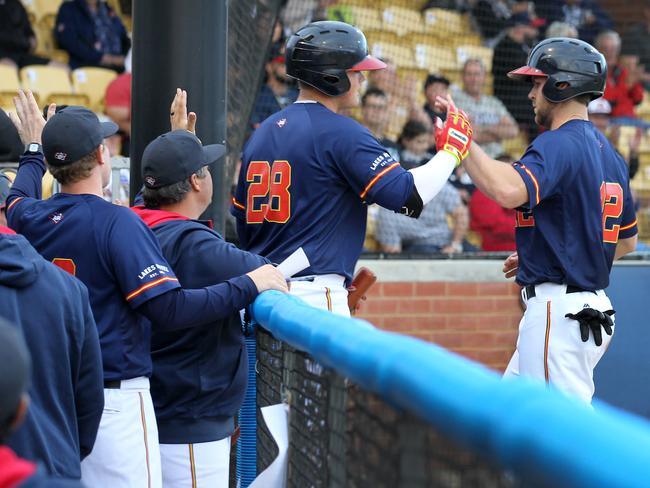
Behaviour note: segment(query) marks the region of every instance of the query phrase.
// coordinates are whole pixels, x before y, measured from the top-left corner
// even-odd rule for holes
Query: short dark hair
[[[382,90],[376,87],[369,87],[362,97],[361,102],[362,102],[362,106],[365,106],[367,98],[371,96],[375,96],[385,98],[387,98],[386,93]]]
[[[429,74],[426,79],[424,83],[424,90],[425,90],[431,85],[436,83],[440,83],[445,85],[447,87],[451,86],[450,85],[450,81],[445,77],[441,75],[435,74]]]
[[[142,194],[144,202],[146,208],[155,209],[163,206],[181,202],[191,190],[190,179],[187,179],[165,186],[155,189],[144,187]],[[206,177],[206,167],[203,167],[194,173],[197,177],[202,179]]]
[[[87,178],[91,175],[93,169],[98,165],[97,154],[96,149],[93,152],[72,163],[63,166],[47,165],[50,172],[59,184],[63,185],[75,183],[83,180]]]
[[[410,140],[422,134],[425,134],[430,132],[426,125],[419,121],[411,119],[407,121],[403,127],[400,135],[397,142],[400,144],[403,144],[404,140]]]
[[[586,94],[582,95],[575,96],[575,100],[587,106],[589,105],[593,98],[591,94]]]

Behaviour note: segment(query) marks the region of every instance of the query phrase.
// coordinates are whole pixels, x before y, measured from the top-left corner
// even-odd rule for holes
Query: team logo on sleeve
[[[392,157],[388,152],[384,152],[375,159],[372,163],[370,167],[371,171],[374,171],[378,168],[386,166],[386,164],[394,162],[393,158]]]
[[[286,118],[279,119],[276,123],[279,128],[283,128],[286,124],[287,120]]]
[[[62,212],[57,212],[48,216],[49,220],[53,223],[55,224],[59,224],[63,219],[63,215]]]
[[[168,274],[169,272],[169,268],[163,265],[157,264],[152,265],[148,266],[144,269],[137,275],[139,280],[156,278],[156,276]]]

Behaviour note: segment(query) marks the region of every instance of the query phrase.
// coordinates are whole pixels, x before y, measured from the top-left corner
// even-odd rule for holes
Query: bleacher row
[[[103,68],[89,67],[79,68],[71,72],[63,68],[52,66],[42,65],[26,66],[18,71],[10,66],[0,65],[0,107],[6,111],[14,111],[13,98],[20,88],[32,90],[40,106],[44,106],[51,103],[86,106],[99,113],[104,112],[104,98],[107,85],[118,75],[115,71]]]

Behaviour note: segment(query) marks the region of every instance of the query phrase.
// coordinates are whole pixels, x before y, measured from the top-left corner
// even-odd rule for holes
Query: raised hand
[[[438,120],[435,129],[436,147],[438,151],[445,151],[453,155],[457,160],[458,165],[467,156],[472,140],[473,130],[469,118],[464,111],[456,108],[453,101],[449,95],[445,99],[437,97],[437,104],[448,112],[444,125],[441,127]]]
[[[183,129],[195,134],[195,130],[197,117],[196,113],[192,112],[187,113],[187,91],[177,88],[176,93],[170,108],[170,114],[171,130]]]
[[[36,143],[41,144],[42,140],[42,132],[46,122],[31,91],[27,91],[19,90],[18,95],[13,98],[16,112],[9,112],[9,116],[12,122],[16,127],[21,139],[24,144]],[[56,105],[52,103],[48,108],[47,115],[48,119],[55,113]]]

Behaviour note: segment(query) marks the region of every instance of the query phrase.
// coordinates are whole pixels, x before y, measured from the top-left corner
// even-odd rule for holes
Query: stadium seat
[[[20,77],[21,83],[24,89],[29,89],[39,96],[40,103],[44,105],[51,103],[63,104],[88,105],[89,101],[87,95],[75,94],[71,85],[67,70],[57,67],[37,65],[23,67],[20,71]]]
[[[9,66],[0,64],[0,108],[6,111],[15,111],[13,100],[20,88],[20,84],[16,68]]]
[[[365,35],[369,46],[375,43],[401,44],[403,41],[396,33],[382,30],[363,30]]]
[[[37,22],[47,16],[56,16],[60,6],[63,2],[63,0],[23,0],[27,10],[35,13]]]
[[[456,54],[459,67],[460,67],[469,59],[480,59],[485,65],[487,72],[491,72],[492,68],[493,50],[489,47],[469,45],[463,45],[456,48]]]
[[[457,67],[457,62],[454,52],[449,48],[436,45],[426,44],[417,44],[414,49],[415,55],[416,65],[418,68],[425,69],[431,72],[439,72],[445,69],[452,69]]]
[[[96,112],[104,112],[104,100],[106,89],[109,84],[117,75],[115,71],[103,68],[89,67],[75,69],[71,74],[74,91],[79,94],[85,94],[89,100],[89,108]]]
[[[438,35],[439,37],[443,35],[451,36],[459,34],[463,34],[466,32],[465,25],[466,23],[461,14],[453,11],[439,8],[433,8],[431,9],[427,9],[424,13],[424,27],[425,31]]]
[[[370,45],[370,53],[374,56],[379,58],[388,59],[395,63],[396,67],[403,67],[407,68],[416,67],[412,49],[408,46],[389,43],[377,42]]]
[[[349,10],[353,20],[354,25],[364,32],[368,30],[381,28],[381,18],[378,10],[371,8],[356,6],[350,6]]]
[[[399,7],[390,7],[383,10],[382,15],[383,24],[383,29],[388,31],[395,32],[397,35],[402,36],[412,32],[419,33],[423,32],[424,28],[421,14],[417,11],[410,9]]]

